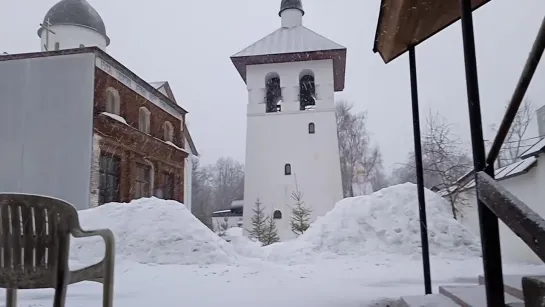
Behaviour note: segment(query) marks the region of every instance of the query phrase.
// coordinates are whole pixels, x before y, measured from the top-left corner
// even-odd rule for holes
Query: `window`
[[[111,87],[106,90],[106,112],[109,113],[113,114],[120,115],[120,97],[118,91]]]
[[[308,133],[311,134],[315,134],[315,124],[313,123],[309,123],[308,126]]]
[[[164,140],[167,141],[173,142],[174,136],[174,130],[173,125],[169,122],[167,121],[163,124]]]
[[[280,105],[282,101],[282,94],[280,78],[278,74],[274,73],[270,73],[266,78],[266,113],[276,112],[280,112],[281,108]]]
[[[120,190],[120,159],[115,156],[102,153],[101,152],[99,160],[99,205],[111,202],[119,202],[120,200],[119,194]]]
[[[273,219],[282,219],[282,212],[279,210],[275,210],[273,214]]]
[[[135,174],[134,195],[134,199],[145,197],[150,197],[150,167],[139,163],[137,163],[135,170]]]
[[[139,124],[138,126],[140,131],[149,134],[150,130],[150,112],[147,108],[143,107],[142,106],[139,110]]]
[[[306,110],[310,106],[315,106],[316,95],[315,80],[313,75],[311,71],[303,71],[303,75],[300,79],[300,110]]]
[[[291,165],[289,164],[285,164],[285,175],[291,175],[292,170],[291,169]]]
[[[174,199],[175,178],[173,173],[164,172],[162,173],[163,193],[163,199]]]
[[[55,50],[60,50],[60,44],[61,43],[57,42],[55,44],[55,48],[54,46]]]
[[[84,48],[85,46],[82,44],[79,45],[80,48]]]

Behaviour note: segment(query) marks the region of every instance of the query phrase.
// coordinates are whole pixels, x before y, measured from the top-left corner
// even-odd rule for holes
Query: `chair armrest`
[[[90,279],[98,282],[99,274],[102,276],[102,283],[107,284],[113,284],[113,276],[115,256],[115,239],[112,231],[108,229],[104,229],[85,231],[78,227],[72,230],[71,233],[75,238],[81,238],[99,236],[105,241],[105,256],[103,260],[98,263],[86,268],[74,271],[72,274],[71,283],[75,283],[81,281]]]

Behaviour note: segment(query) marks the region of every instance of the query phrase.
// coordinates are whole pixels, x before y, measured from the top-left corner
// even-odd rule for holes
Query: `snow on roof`
[[[497,169],[495,171],[495,179],[499,181],[523,174],[531,167],[536,163],[537,159],[536,157],[530,157],[525,159]],[[475,180],[473,179],[459,189],[464,190],[475,187]],[[441,191],[440,195],[444,196],[454,191],[454,189],[450,189],[448,192],[444,190]]]
[[[524,159],[525,158],[527,157],[536,155],[540,153],[545,147],[545,138],[544,138],[540,140],[528,149],[522,153],[520,157]]]
[[[158,89],[162,87],[162,86],[166,84],[166,81],[161,81],[159,82],[150,82],[149,84],[155,88]]]
[[[293,28],[280,28],[234,55],[232,57],[243,57],[274,54],[297,53],[342,49],[346,49],[345,47],[330,40],[301,25]]]

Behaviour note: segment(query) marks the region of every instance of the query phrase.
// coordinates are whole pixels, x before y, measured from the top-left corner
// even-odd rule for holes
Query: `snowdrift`
[[[370,195],[344,199],[337,203],[333,210],[313,223],[307,232],[296,239],[272,245],[266,248],[269,252],[270,260],[288,258],[294,261],[300,260],[319,255],[324,257],[338,255],[363,256],[374,254],[403,254],[408,255],[421,254],[421,243],[417,193],[416,185],[407,183],[383,189]],[[478,256],[480,252],[480,245],[476,237],[465,228],[453,219],[449,204],[438,195],[430,191],[425,190],[430,254],[435,255],[455,256],[466,255]]]
[[[108,228],[114,232],[116,239],[116,254],[118,258],[126,259],[142,263],[169,264],[206,264],[229,263],[237,258],[234,248],[211,231],[196,218],[191,213],[184,205],[179,202],[154,198],[144,198],[127,203],[112,203],[79,212],[80,223],[83,229],[91,229]],[[72,239],[71,253],[70,258],[79,262],[95,262],[104,256],[104,244],[100,238]]]

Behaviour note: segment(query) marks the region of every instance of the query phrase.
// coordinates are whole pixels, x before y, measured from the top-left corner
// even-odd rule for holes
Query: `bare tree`
[[[497,167],[501,167],[518,161],[520,155],[531,145],[532,141],[527,138],[527,134],[529,126],[533,119],[534,109],[531,100],[525,99],[521,105],[515,117],[512,125],[508,133],[497,160]],[[493,124],[491,128],[493,132],[497,133],[497,127]]]
[[[433,115],[430,113],[427,119],[426,126],[422,136],[422,153],[424,182],[424,186],[429,189],[436,187],[440,189],[449,188],[452,192],[446,197],[451,206],[453,217],[457,219],[457,208],[460,204],[461,199],[459,190],[456,186],[460,178],[472,169],[472,160],[463,148],[462,141],[452,133],[451,126],[446,119],[438,114]],[[396,183],[400,183],[409,182],[416,183],[416,172],[414,151],[408,155],[408,162],[394,170],[392,175],[393,179]]]
[[[363,180],[367,181],[376,171],[382,163],[381,155],[378,147],[370,145],[370,139],[365,126],[366,113],[364,112],[355,114],[351,111],[352,105],[345,101],[339,101],[336,105],[336,111],[337,131],[338,137],[343,189],[345,197],[349,197],[354,195],[352,185],[357,179],[356,169],[360,164],[364,170]]]
[[[243,199],[244,191],[244,170],[242,164],[229,157],[220,157],[212,168],[213,178],[212,182],[214,189],[215,209],[218,210],[230,208],[232,201]]]
[[[212,213],[214,210],[214,189],[212,184],[213,176],[210,168],[206,167],[201,167],[198,159],[194,158],[192,166],[192,213],[204,224],[213,230],[212,217]]]
[[[458,185],[458,179],[469,172],[472,167],[472,161],[462,146],[462,141],[451,132],[451,125],[441,116],[437,114],[433,115],[430,113],[427,119],[426,131],[423,137],[423,151],[426,157],[426,164],[425,171],[433,175],[440,184],[435,185],[441,188],[449,188],[451,192],[446,196],[451,206],[453,217],[457,219],[457,205],[460,200],[460,194]]]

